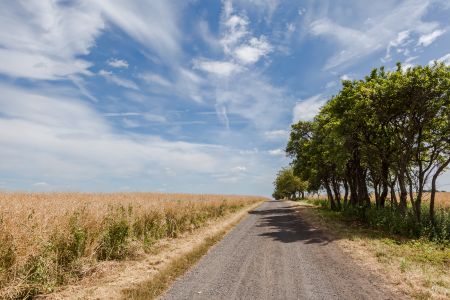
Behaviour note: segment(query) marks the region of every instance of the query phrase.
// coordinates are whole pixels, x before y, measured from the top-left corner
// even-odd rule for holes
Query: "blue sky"
[[[13,190],[150,191],[208,193],[271,194],[274,176],[277,170],[288,163],[283,152],[290,126],[295,121],[312,119],[324,101],[339,90],[340,80],[361,78],[373,68],[383,65],[391,69],[397,61],[403,62],[405,67],[440,59],[450,65],[450,3],[444,0],[378,1],[292,1],[270,0],[204,1],[171,1],[165,0],[137,1],[46,1],[0,1],[0,189]],[[440,181],[441,188],[450,190],[450,177],[447,172]]]

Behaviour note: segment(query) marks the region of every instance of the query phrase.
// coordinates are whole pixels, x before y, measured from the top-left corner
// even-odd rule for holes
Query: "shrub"
[[[428,208],[425,204],[422,208],[422,216],[419,222],[410,206],[403,214],[395,207],[388,206],[384,208],[368,207],[355,207],[349,206],[338,212],[345,221],[357,221],[367,225],[372,228],[378,229],[392,234],[396,234],[410,238],[423,238],[442,243],[450,243],[450,209],[440,209],[436,211],[435,224],[432,223],[428,213]],[[329,209],[327,205],[326,208],[320,200],[314,200],[314,204],[319,205],[324,209]]]
[[[98,260],[110,260],[119,259],[123,258],[126,254],[127,243],[127,239],[129,235],[129,227],[128,222],[122,214],[121,215],[109,217],[106,222],[106,228],[100,240],[97,255]]]

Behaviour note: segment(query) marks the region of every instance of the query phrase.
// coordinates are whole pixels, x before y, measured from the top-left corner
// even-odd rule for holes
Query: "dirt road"
[[[364,273],[352,260],[344,255],[340,248],[319,231],[306,224],[287,202],[270,201],[263,204],[241,222],[219,243],[189,272],[177,280],[169,291],[161,299],[395,299],[399,299],[385,291],[382,281],[373,275]]]

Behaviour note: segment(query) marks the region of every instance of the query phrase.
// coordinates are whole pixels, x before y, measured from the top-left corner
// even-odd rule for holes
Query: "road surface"
[[[161,299],[302,299],[398,299],[387,292],[380,279],[360,269],[350,258],[346,257],[342,250],[322,233],[305,223],[288,202],[270,201],[264,203],[253,211],[203,257],[195,267],[177,280]]]

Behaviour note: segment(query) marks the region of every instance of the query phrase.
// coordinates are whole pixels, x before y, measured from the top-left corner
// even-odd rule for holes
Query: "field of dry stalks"
[[[175,238],[181,233],[199,228],[208,222],[264,199],[260,197],[240,196],[142,193],[118,193],[104,194],[82,193],[0,193],[0,298],[26,298],[36,294],[49,292],[59,286],[74,282],[88,273],[97,262],[108,260],[117,260],[124,259],[142,251],[150,251],[153,244],[158,240],[164,238]]]
[[[436,208],[450,208],[450,192],[437,192],[436,195],[435,202]],[[310,199],[323,199],[327,200],[326,195],[319,195],[315,194],[313,195],[308,195],[309,200]],[[423,204],[426,205],[428,204],[430,198],[430,194],[429,192],[425,192],[423,196]],[[375,201],[374,196],[375,195],[371,195],[372,199],[373,203]]]

